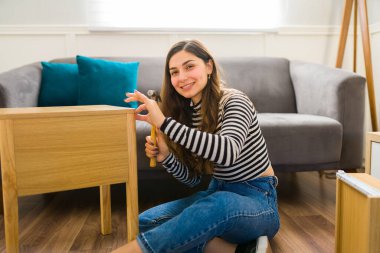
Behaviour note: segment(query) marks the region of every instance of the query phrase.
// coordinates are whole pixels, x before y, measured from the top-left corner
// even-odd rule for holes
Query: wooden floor
[[[104,236],[100,235],[99,202],[98,192],[96,188],[63,192],[45,195],[39,195],[20,198],[19,202],[20,212],[20,245],[21,252],[46,252],[50,253],[71,252],[108,252],[126,243],[125,202],[125,189],[121,184],[112,187],[112,219],[113,231],[112,235]],[[274,253],[313,253],[334,252],[335,189],[335,179],[320,178],[318,172],[299,172],[297,173],[277,173],[279,180],[278,193],[281,228],[278,234],[270,243]],[[139,183],[140,212],[161,202],[167,201],[190,193],[184,187],[182,191],[171,191],[174,185],[178,186],[176,182],[162,184],[152,181],[152,182]],[[0,251],[5,253],[4,232],[3,215],[0,215]]]

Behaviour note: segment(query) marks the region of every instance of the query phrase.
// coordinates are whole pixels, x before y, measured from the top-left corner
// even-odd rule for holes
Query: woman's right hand
[[[170,152],[168,147],[166,143],[162,132],[158,129],[156,129],[156,137],[157,147],[154,146],[153,141],[150,136],[146,136],[146,141],[145,148],[146,156],[149,158],[156,158],[157,162],[161,162],[168,156]]]
[[[128,102],[137,101],[141,103],[136,109],[135,111],[136,119],[137,120],[145,121],[152,125],[152,127],[156,127],[160,128],[165,119],[165,117],[158,105],[156,101],[152,99],[150,99],[142,93],[136,90],[132,93],[126,93],[127,98],[123,101]],[[144,115],[139,113],[143,111],[147,111],[148,113]]]

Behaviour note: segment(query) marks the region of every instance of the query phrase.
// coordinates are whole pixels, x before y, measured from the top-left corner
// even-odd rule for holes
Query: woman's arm
[[[215,134],[207,133],[187,126],[178,122],[171,118],[166,118],[160,128],[171,140],[183,146],[199,156],[209,160],[221,166],[231,166],[237,160],[248,135],[253,119],[256,113],[251,102],[242,94],[235,94],[220,108],[223,112],[220,128],[220,134]],[[256,124],[254,127],[258,129],[260,125]]]
[[[162,165],[166,168],[169,173],[173,175],[176,179],[185,184],[191,187],[193,187],[199,184],[201,180],[201,175],[196,176],[192,176],[189,171],[189,168],[181,162],[175,157],[173,153],[171,153],[164,159],[166,160],[162,161]]]
[[[146,138],[145,150],[147,157],[151,158],[153,157],[157,158],[157,161],[162,163],[162,164],[170,174],[172,174],[176,179],[185,184],[191,187],[193,187],[200,183],[201,177],[200,175],[196,177],[191,175],[189,168],[177,159],[174,154],[170,153],[166,143],[162,135],[162,132],[158,130],[157,133],[157,147],[154,147],[153,143],[149,135]],[[126,102],[135,101],[139,101],[144,103],[135,111],[136,115],[136,119],[139,120],[145,121],[155,126],[161,125],[158,122],[165,119],[161,111],[156,102],[146,97],[141,93],[136,91],[135,93],[127,93],[128,99],[127,97]],[[143,110],[148,110],[149,113],[146,115],[141,115],[137,113]]]

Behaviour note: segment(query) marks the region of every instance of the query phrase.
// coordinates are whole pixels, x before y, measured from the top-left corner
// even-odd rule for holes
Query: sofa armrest
[[[342,151],[340,165],[341,168],[362,168],[363,156],[364,125],[365,95],[365,78],[357,74],[340,69],[336,69],[329,67],[317,64],[294,61],[290,63],[290,73],[294,88],[298,113],[324,116],[332,118],[340,122],[343,128],[343,136]]]
[[[0,74],[0,107],[30,107],[37,106],[38,97],[40,88],[41,78],[41,68],[40,63],[33,63]]]

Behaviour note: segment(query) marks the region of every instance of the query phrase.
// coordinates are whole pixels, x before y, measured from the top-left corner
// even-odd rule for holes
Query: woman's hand
[[[149,158],[156,158],[157,162],[161,162],[170,154],[169,149],[163,137],[163,133],[158,129],[156,129],[157,138],[156,139],[157,143],[157,147],[154,147],[153,142],[150,136],[146,136],[146,141],[145,148],[146,156]]]
[[[136,120],[138,120],[145,121],[158,128],[160,128],[165,119],[165,117],[161,111],[156,101],[150,99],[142,93],[136,90],[135,91],[134,93],[126,93],[127,98],[123,101],[128,102],[137,101],[141,103],[141,105],[135,110],[136,116]],[[147,112],[148,110],[148,114],[144,115],[138,114],[141,112],[146,110]]]

